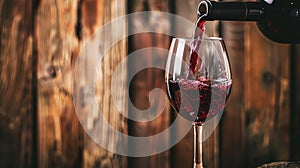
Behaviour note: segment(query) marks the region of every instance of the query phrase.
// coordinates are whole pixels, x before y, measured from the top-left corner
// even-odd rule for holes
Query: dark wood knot
[[[265,84],[269,84],[268,85],[273,83],[275,81],[275,77],[274,76],[271,72],[264,72],[262,75],[262,80]]]

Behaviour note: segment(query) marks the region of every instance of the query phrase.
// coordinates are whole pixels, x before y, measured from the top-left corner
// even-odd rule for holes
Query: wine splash
[[[193,39],[195,39],[196,40],[192,42],[191,47],[190,61],[189,72],[188,78],[191,79],[192,79],[193,75],[194,75],[196,70],[198,66],[198,57],[197,50],[198,50],[202,39],[205,32],[205,20],[203,20],[203,16],[200,16],[197,21],[195,27],[193,34]]]
[[[190,121],[199,123],[199,124],[203,125],[206,120],[207,119],[211,118],[219,113],[223,111],[227,99],[230,93],[231,87],[231,80],[221,81],[212,81],[202,78],[198,80],[178,79],[174,82],[173,80],[169,81],[168,88],[170,92],[171,103],[178,113],[180,112],[183,117]],[[184,101],[184,103],[181,102]]]
[[[193,77],[198,66],[198,56],[197,51],[199,48],[200,44],[205,32],[205,17],[207,16],[208,12],[208,6],[206,1],[203,1],[199,3],[198,10],[197,9],[198,16],[199,16],[195,25],[195,28],[192,36],[195,40],[191,45],[190,62],[188,78],[191,79],[193,79]],[[205,3],[205,5],[202,4]]]

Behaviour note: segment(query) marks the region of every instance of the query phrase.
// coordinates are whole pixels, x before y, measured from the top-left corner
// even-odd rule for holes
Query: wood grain
[[[113,73],[115,69],[123,58],[125,58],[127,54],[127,42],[125,39],[118,42],[113,46],[110,49],[105,55],[102,61],[98,62],[97,54],[103,54],[101,49],[106,48],[110,41],[114,39],[114,32],[108,34],[109,30],[104,30],[103,34],[96,33],[98,29],[105,24],[118,17],[125,15],[127,5],[125,0],[105,0],[101,1],[93,0],[83,0],[81,10],[82,8],[82,16],[81,20],[82,28],[81,32],[82,36],[81,44],[84,45],[87,40],[93,41],[96,44],[100,45],[93,48],[87,48],[95,54],[89,55],[89,59],[80,67],[84,74],[82,79],[76,83],[83,89],[80,89],[85,99],[91,101],[89,91],[86,89],[89,84],[87,82],[87,78],[95,78],[95,86],[98,107],[90,107],[84,104],[80,108],[86,111],[86,117],[87,125],[89,125],[89,129],[96,129],[96,122],[100,115],[91,113],[97,108],[100,109],[99,111],[112,127],[121,132],[127,134],[127,121],[118,111],[115,107],[115,104],[111,96],[111,89],[118,90],[118,98],[122,99],[122,108],[127,109],[125,93],[128,91],[125,86],[126,82],[126,69],[124,70],[122,75],[120,75],[120,81],[118,81],[118,88],[111,88],[111,83],[117,81],[111,81]],[[96,144],[89,136],[85,135],[84,141],[83,162],[83,167],[127,167],[127,161],[126,157],[122,157],[114,153],[110,152]],[[107,134],[107,126],[103,125],[99,131],[98,129],[99,134],[108,145],[111,141],[118,140],[118,137]],[[128,30],[123,26],[128,23],[121,21],[117,26],[119,33],[126,35]],[[99,64],[98,73],[100,69],[102,73],[95,74],[95,77],[90,75],[95,73],[90,70],[89,68],[96,64]],[[97,35],[93,36],[94,32]]]
[[[82,162],[83,134],[74,109],[72,99],[72,62],[78,46],[78,42],[75,35],[77,1],[61,1],[51,0],[49,1],[41,1],[38,7],[36,19],[36,27],[35,36],[38,59],[37,71],[38,81],[38,142],[39,152],[38,167],[81,167]]]
[[[261,166],[257,167],[260,168],[298,168],[300,167],[300,163],[298,162],[273,162],[271,163],[265,164]]]
[[[32,70],[34,57],[32,53],[33,49],[33,35],[32,28],[34,11],[32,7],[33,1],[29,0],[28,1],[22,0],[17,1],[5,0],[1,0],[0,5],[0,94],[0,163],[0,167],[34,167],[35,148],[34,139],[35,135],[34,118],[34,114],[33,112],[35,108],[34,99],[32,95],[33,89],[33,75]]]
[[[148,109],[150,105],[149,98],[149,94],[152,89],[157,88],[165,90],[164,77],[164,71],[153,68],[148,68],[137,73],[131,82],[130,93],[131,93],[130,98],[133,104],[137,109],[142,110]],[[160,116],[149,122],[139,122],[129,121],[129,134],[133,136],[143,136],[141,137],[151,136],[159,133],[168,128],[170,122],[169,107],[167,106]],[[138,51],[138,50],[149,47],[154,47],[168,49],[170,38],[166,35],[155,33],[134,34],[129,40],[130,47],[129,45],[130,52]],[[150,15],[149,18],[136,18],[129,23],[129,31],[135,32],[136,31],[145,31],[150,28],[155,31],[166,32],[170,31],[170,21],[163,15]],[[169,167],[169,151],[168,151],[148,157],[130,158],[128,167],[152,167],[165,168]],[[147,11],[168,11],[168,1],[148,0],[143,1],[137,0],[131,0],[127,3],[130,5],[129,9],[129,13]],[[154,62],[159,62],[163,65],[166,60],[167,55],[164,53],[145,52],[139,57],[145,58],[147,65],[153,65]],[[128,65],[129,69],[128,73],[134,73],[134,69],[140,64],[137,60],[131,60]],[[157,114],[162,109],[153,110],[153,115]],[[134,109],[130,108],[129,113],[137,113]],[[167,142],[169,139],[163,139],[161,140]],[[134,149],[134,145],[132,150],[143,150],[141,149]],[[158,103],[160,98],[157,98]],[[166,97],[162,97],[164,100]]]
[[[232,78],[233,84],[230,96],[228,100],[226,105],[226,109],[221,119],[220,139],[221,147],[221,167],[244,167],[245,152],[244,147],[246,139],[245,134],[245,111],[244,107],[245,91],[245,47],[243,42],[245,38],[244,33],[245,31],[243,23],[231,22],[222,22],[222,34],[227,48],[229,60],[231,65]]]
[[[300,129],[300,112],[299,114],[300,108],[300,88],[299,90],[300,82],[300,72],[299,68],[300,58],[300,44],[296,44],[291,46],[290,65],[290,103],[291,107],[290,112],[290,126],[291,126],[289,131],[290,135],[290,143],[289,147],[290,151],[289,156],[290,156],[290,160],[300,160],[300,147],[299,143],[300,139],[300,134],[298,130]]]
[[[259,166],[261,164],[274,160],[288,160],[289,148],[289,130],[290,116],[287,112],[289,109],[289,96],[290,92],[289,87],[289,45],[278,44],[270,41],[258,33],[257,27],[253,24],[249,24],[247,28],[246,37],[245,41],[247,42],[245,56],[246,59],[245,64],[246,69],[245,78],[245,89],[246,87],[245,98],[246,124],[247,150],[246,148],[247,158],[246,162],[249,167]]]
[[[227,47],[232,68],[233,79],[234,83],[231,95],[227,104],[227,111],[223,116],[222,121],[221,140],[221,163],[222,167],[255,167],[272,160],[287,160],[289,151],[289,113],[285,112],[289,110],[289,56],[289,45],[283,45],[277,44],[266,39],[260,34],[255,24],[250,22],[246,24],[234,22],[225,22],[223,25],[223,34]],[[244,40],[244,44],[239,42]]]
[[[42,1],[40,4],[37,19],[37,28],[36,35],[38,48],[39,61],[38,68],[39,90],[39,153],[40,157],[39,162],[39,167],[120,167],[124,164],[120,157],[100,147],[90,138],[83,132],[76,115],[72,99],[73,92],[72,88],[73,82],[73,66],[81,48],[91,36],[99,27],[113,19],[125,13],[125,1],[54,1]],[[110,95],[110,83],[111,75],[106,71],[112,71],[126,54],[126,42],[122,41],[112,48],[103,62],[105,72],[104,77],[94,82],[100,85],[103,92],[97,92],[99,99],[99,108],[105,112],[104,116],[107,117],[109,122],[116,128],[123,129],[124,124],[120,115],[112,115],[110,114],[117,113]],[[82,82],[78,83],[83,91],[89,83],[85,82],[91,73],[89,66],[98,62],[92,57],[83,66],[78,68],[83,70],[86,76],[79,79]],[[85,107],[83,103],[82,109],[86,110],[88,120],[92,121],[97,119],[91,113],[94,107]],[[105,127],[102,131],[103,137],[110,137],[110,135],[106,135]],[[120,86],[120,94],[124,94]],[[88,95],[82,95],[89,100]],[[90,128],[93,129],[93,123]],[[84,94],[88,92],[80,92]]]

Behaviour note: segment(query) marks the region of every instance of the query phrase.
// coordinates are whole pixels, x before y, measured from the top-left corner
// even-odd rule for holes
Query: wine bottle
[[[207,21],[216,20],[239,21],[253,21],[257,22],[258,27],[261,32],[269,39],[276,42],[283,43],[300,43],[300,0],[267,0],[259,2],[219,2],[204,0],[199,3],[198,10],[198,16]]]

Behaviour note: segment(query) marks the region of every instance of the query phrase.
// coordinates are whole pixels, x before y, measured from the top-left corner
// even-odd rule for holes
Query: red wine
[[[196,23],[194,32],[193,37],[194,39],[198,39],[199,40],[194,41],[191,45],[190,63],[189,70],[189,78],[191,78],[195,72],[197,68],[198,64],[198,56],[197,51],[200,45],[200,41],[197,41],[200,40],[201,40],[205,31],[205,20],[202,20],[202,17],[199,17]]]
[[[193,37],[194,39],[198,39],[200,40],[202,39],[205,32],[205,24],[206,22],[203,17],[199,17],[197,20],[197,23],[196,21]]]
[[[209,79],[201,78],[198,80],[190,80],[186,79],[170,80],[168,82],[168,90],[170,97],[172,105],[177,112],[185,118],[193,122],[197,122],[202,125],[208,119],[223,111],[224,107],[225,107],[225,103],[229,95],[231,87],[231,81],[210,81]]]

